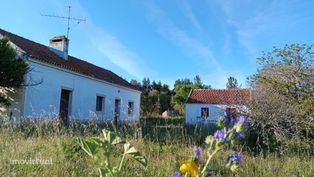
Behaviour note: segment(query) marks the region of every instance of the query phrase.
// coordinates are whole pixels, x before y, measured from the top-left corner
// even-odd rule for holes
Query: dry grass
[[[26,136],[25,132],[18,128],[0,128],[0,176],[94,176],[97,174],[92,161],[79,147],[76,143],[76,137],[85,135],[74,133],[68,130],[50,134]],[[314,176],[314,159],[312,153],[307,154],[304,152],[282,154],[270,153],[264,153],[260,155],[254,156],[244,152],[244,160],[237,174],[231,174],[223,168],[228,151],[219,154],[211,166],[214,168],[214,176],[280,176]],[[178,169],[178,164],[180,160],[185,160],[191,156],[194,144],[169,140],[165,143],[154,142],[133,136],[127,136],[129,141],[148,159],[148,167],[146,171],[135,163],[129,161],[131,165],[126,166],[124,176],[158,176],[162,177],[166,176],[170,176],[173,171]],[[10,164],[10,160],[19,159],[52,159],[52,165],[17,165]],[[88,133],[86,136],[97,136]],[[201,160],[205,160],[204,152]],[[45,130],[37,130],[38,133]]]

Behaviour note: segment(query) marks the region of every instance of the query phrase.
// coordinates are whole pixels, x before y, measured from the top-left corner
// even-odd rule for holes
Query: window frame
[[[210,118],[209,117],[209,107],[201,107],[201,118],[206,119]],[[203,115],[203,110],[206,110],[207,111],[206,116]]]
[[[127,106],[128,110],[128,116],[132,116],[134,113],[134,101],[128,101],[128,108]],[[132,104],[131,109],[131,113],[130,110],[130,102]]]
[[[96,94],[96,107],[95,108],[96,112],[101,113],[105,112],[104,111],[104,104],[105,106],[104,102],[105,103],[104,99],[105,101],[105,96],[104,95]],[[100,100],[102,101],[100,102],[98,100],[98,98],[101,98]],[[99,107],[99,102],[101,105]]]

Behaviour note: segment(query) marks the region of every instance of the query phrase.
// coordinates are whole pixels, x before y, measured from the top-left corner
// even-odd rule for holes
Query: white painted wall
[[[83,75],[50,65],[31,59],[27,61],[32,71],[28,75],[27,80],[38,81],[43,80],[43,83],[36,86],[26,87],[25,91],[24,106],[24,110],[23,112],[25,117],[49,117],[54,118],[58,116],[60,103],[61,89],[66,88],[72,90],[72,95],[70,103],[70,119],[91,119],[89,118],[98,119],[113,119],[114,115],[115,99],[117,98],[121,100],[120,119],[129,120],[139,120],[140,96],[141,92],[115,85],[99,80],[90,78]],[[96,113],[96,95],[104,95],[104,112],[100,113]],[[134,102],[134,110],[133,115],[129,116],[128,113],[128,101]]]
[[[199,104],[195,103],[191,104],[187,103],[186,106],[186,122],[187,124],[204,123],[209,122],[213,123],[216,122],[219,117],[224,115],[224,112],[227,106],[225,105],[207,104]],[[205,121],[202,117],[201,119],[201,108],[209,108],[209,118],[206,120]]]
[[[231,105],[215,104],[206,104],[190,103],[186,103],[186,114],[185,112],[186,118],[186,122],[187,124],[206,123],[216,123],[216,122],[219,117],[224,115],[226,108],[234,108],[238,111],[236,112],[241,114],[245,113],[248,113],[249,111],[244,105],[230,104]],[[202,117],[201,119],[201,108],[209,108],[209,118],[206,120],[205,121]]]

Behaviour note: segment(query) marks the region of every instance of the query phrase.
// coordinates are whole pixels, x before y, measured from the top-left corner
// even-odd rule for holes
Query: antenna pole
[[[70,12],[71,6],[68,6],[69,10],[68,11],[68,22],[67,35],[67,39],[69,39],[69,35],[70,25]]]
[[[68,8],[68,16],[63,16],[53,15],[45,14],[41,14],[41,16],[51,17],[53,18],[66,19],[67,21],[67,38],[69,39],[70,26],[70,22],[71,20],[75,21],[79,24],[81,22],[86,22],[86,19],[75,18],[71,17],[71,10],[72,6],[67,6]]]

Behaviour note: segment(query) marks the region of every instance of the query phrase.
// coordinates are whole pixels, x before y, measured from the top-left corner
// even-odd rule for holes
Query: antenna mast
[[[69,39],[70,23],[71,20],[75,21],[79,24],[81,22],[86,22],[86,19],[75,18],[71,17],[71,10],[72,6],[68,5],[70,6],[66,6],[68,7],[68,16],[61,16],[53,15],[45,14],[41,14],[41,16],[51,17],[53,18],[66,19],[67,21],[67,38]]]

